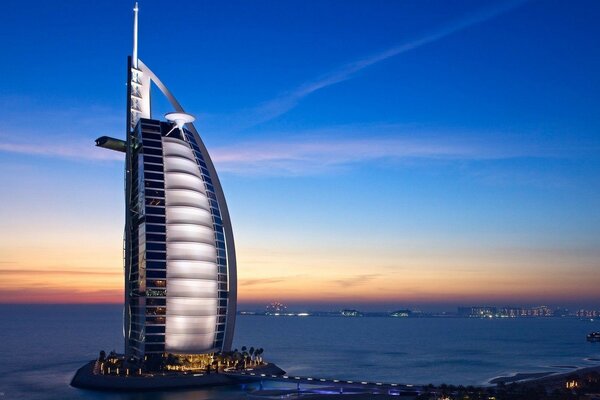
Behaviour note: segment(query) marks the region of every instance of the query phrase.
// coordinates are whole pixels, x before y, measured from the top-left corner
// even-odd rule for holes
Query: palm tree
[[[215,360],[217,365],[216,370],[218,372],[220,366],[223,364],[224,358],[223,354],[219,353],[215,356]]]
[[[166,364],[174,366],[174,365],[178,364],[178,359],[174,354],[170,353],[168,353],[166,357]]]
[[[254,361],[254,355],[255,351],[254,347],[250,347],[249,352],[249,356],[250,354],[251,361]]]
[[[230,357],[231,359],[232,366],[235,368],[237,367],[237,362],[239,353],[236,348],[236,350],[232,352]]]
[[[262,363],[262,355],[264,351],[264,349],[263,348],[259,348],[259,349],[255,351],[255,353],[258,352],[258,356],[260,357],[259,362]]]
[[[233,356],[234,357],[236,369],[241,369],[241,362],[243,359],[243,357],[241,353],[239,352],[235,352]]]

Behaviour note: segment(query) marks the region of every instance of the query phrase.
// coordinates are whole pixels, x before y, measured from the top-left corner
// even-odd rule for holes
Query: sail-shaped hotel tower
[[[125,301],[124,314],[125,355],[138,361],[171,353],[176,355],[205,354],[230,350],[234,332],[237,292],[235,251],[231,224],[224,195],[216,171],[205,146],[193,124],[193,117],[186,113],[170,91],[138,57],[137,49],[138,6],[134,10],[134,40],[133,53],[128,59],[126,141],[104,136],[96,140],[97,146],[125,153],[125,193],[126,217],[124,237]],[[152,82],[165,95],[175,112],[166,115],[164,120],[155,119],[151,114],[150,91]]]

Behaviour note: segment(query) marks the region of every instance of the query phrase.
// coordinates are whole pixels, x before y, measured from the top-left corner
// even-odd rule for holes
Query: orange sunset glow
[[[430,303],[569,306],[600,306],[600,179],[598,106],[597,73],[595,18],[584,28],[562,26],[559,37],[553,21],[530,30],[531,16],[545,13],[547,8],[517,1],[504,4],[451,7],[435,13],[424,7],[420,16],[407,17],[415,26],[398,24],[394,13],[412,15],[411,2],[380,5],[401,11],[383,11],[356,30],[364,10],[347,20],[342,30],[331,26],[323,37],[296,35],[331,19],[307,13],[307,26],[295,31],[277,18],[266,20],[260,34],[246,26],[233,26],[227,18],[205,32],[194,30],[182,41],[172,32],[152,34],[150,21],[141,30],[140,54],[153,58],[148,97],[128,92],[127,78],[126,57],[132,55],[130,27],[121,20],[119,31],[106,24],[115,14],[125,18],[121,2],[102,3],[104,9],[78,3],[76,20],[46,2],[37,14],[40,34],[20,26],[6,27],[7,53],[15,55],[0,78],[7,93],[0,98],[4,112],[0,124],[0,303],[123,303],[124,277],[123,233],[126,213],[124,175],[125,153],[104,148],[95,140],[109,136],[119,143],[129,135],[124,128],[142,115],[158,121],[178,108],[158,90],[156,78],[180,100],[206,148],[222,190],[235,244],[223,236],[217,262],[225,263],[224,251],[236,255],[239,308],[258,307],[275,300],[302,308],[382,304],[389,308]],[[34,52],[22,43],[37,43],[44,35],[48,80],[35,80],[37,63],[25,62]],[[70,32],[64,34],[54,20],[83,21],[97,12],[107,14],[94,25],[103,32],[87,32],[88,26],[61,26]],[[162,52],[185,43],[186,63],[176,64]],[[64,35],[84,39],[79,48],[64,47]],[[222,28],[233,36],[200,41]],[[148,3],[148,15],[161,16],[160,6]],[[254,37],[256,48],[239,41],[239,37]],[[143,103],[136,110],[126,106],[125,100]],[[337,7],[343,2],[329,10],[339,24]],[[93,60],[82,63],[92,48]],[[290,21],[299,22],[294,12],[290,11]],[[91,79],[87,63],[96,68]],[[576,53],[571,43],[582,44]]]
[[[571,301],[578,298],[593,299],[596,294],[596,286],[593,277],[593,259],[565,254],[549,254],[511,250],[491,252],[431,252],[427,255],[419,251],[392,250],[365,257],[367,249],[339,250],[335,253],[324,247],[313,249],[280,249],[276,252],[263,249],[239,247],[239,303],[267,303],[275,299],[295,303],[371,303],[468,302],[524,302]],[[80,245],[73,248],[55,248],[53,240],[38,250],[15,248],[4,248],[2,253],[6,260],[20,260],[16,263],[3,261],[1,272],[3,277],[0,293],[0,301],[11,303],[121,303],[123,298],[123,278],[121,254],[117,239],[100,247],[85,245],[103,240],[90,234],[70,240]],[[572,273],[561,268],[563,263],[576,263],[581,270],[589,271],[588,275]],[[16,242],[25,239],[13,237],[10,241]]]

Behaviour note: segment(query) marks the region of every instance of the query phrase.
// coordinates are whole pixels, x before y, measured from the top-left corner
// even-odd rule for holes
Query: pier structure
[[[408,384],[379,382],[356,380],[348,380],[302,376],[268,374],[260,371],[242,371],[227,373],[228,376],[235,377],[241,381],[250,382],[257,382],[262,386],[263,382],[269,382],[290,383],[296,385],[297,391],[302,391],[301,385],[308,386],[316,386],[321,387],[328,392],[335,392],[343,394],[345,392],[358,392],[378,394],[384,394],[404,396],[416,396],[423,390],[423,386]]]

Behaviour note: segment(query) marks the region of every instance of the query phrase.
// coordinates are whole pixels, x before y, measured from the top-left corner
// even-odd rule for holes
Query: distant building
[[[499,308],[486,306],[475,306],[473,307],[458,307],[458,313],[460,316],[477,318],[490,318],[494,317],[505,318],[541,317],[563,316],[568,315],[568,310],[564,309],[557,309],[555,310],[547,306],[540,306],[528,308],[520,307],[512,307],[508,306]]]
[[[265,315],[282,315],[287,314],[287,306],[282,303],[277,302],[273,302],[266,306]]]
[[[390,316],[393,317],[408,317],[412,315],[412,314],[411,310],[406,309],[404,310],[399,310],[391,313]]]
[[[345,309],[341,311],[341,315],[345,317],[359,317],[363,315],[362,313],[356,310],[352,309]]]
[[[527,310],[528,315],[526,316],[535,317],[550,317],[554,316],[554,310],[549,307],[545,306],[537,306],[539,307],[534,307]]]
[[[551,317],[555,315],[555,311],[551,308],[547,306],[540,306],[536,307],[529,308],[513,307],[505,307],[500,310],[500,317],[512,317],[510,318],[519,317]]]
[[[578,317],[585,318],[600,318],[600,310],[591,310],[581,309],[576,312],[576,316]]]
[[[523,309],[519,307],[504,307],[500,309],[500,316],[502,317],[513,318],[522,317],[523,315]]]
[[[458,314],[461,316],[473,318],[491,318],[497,315],[497,307],[481,306],[474,306],[472,307],[458,307]]]

